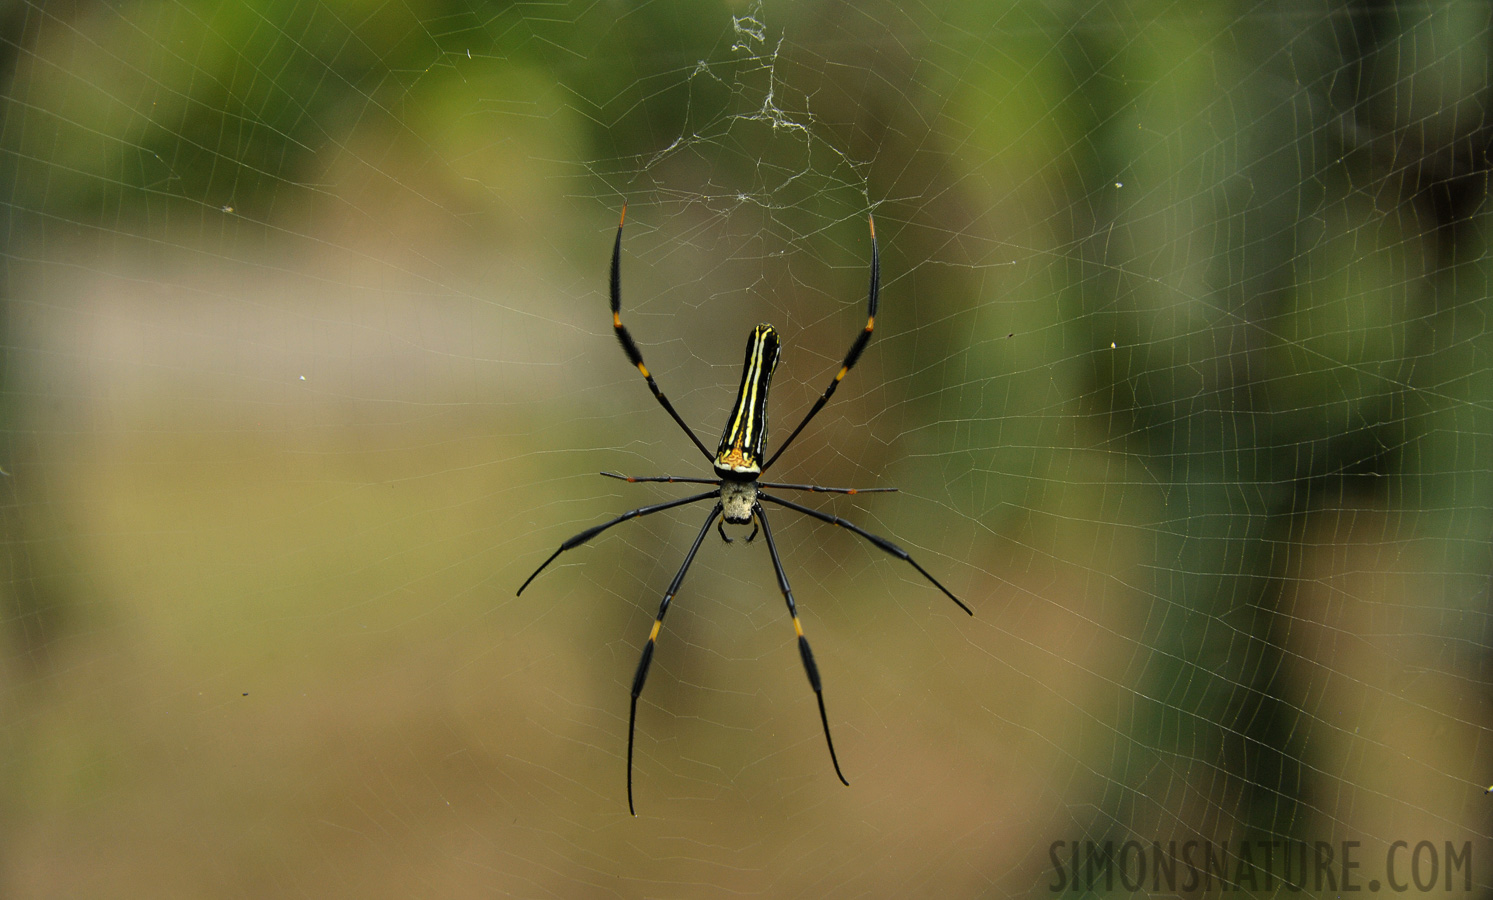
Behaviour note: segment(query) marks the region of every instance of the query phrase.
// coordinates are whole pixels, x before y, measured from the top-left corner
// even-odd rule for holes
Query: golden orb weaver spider
[[[857,336],[836,375],[792,433],[765,463],[760,463],[767,432],[767,401],[771,379],[779,358],[780,344],[775,330],[768,323],[756,326],[749,337],[740,388],[716,453],[712,455],[658,387],[620,315],[620,247],[626,211],[624,203],[615,239],[610,266],[610,299],[614,331],[629,361],[640,371],[658,402],[712,463],[717,479],[667,476],[632,477],[608,472],[599,474],[633,483],[652,482],[708,484],[714,489],[677,500],[637,508],[568,538],[518,589],[518,595],[560,554],[583,544],[613,526],[635,518],[713,498],[717,499],[661,601],[632,682],[627,755],[627,793],[630,813],[636,816],[632,785],[633,755],[637,703],[647,677],[663,619],[713,523],[724,541],[730,543],[722,524],[754,525],[747,542],[754,540],[760,523],[778,583],[794,625],[803,666],[817,700],[826,741],[837,776],[847,786],[833,747],[825,708],[820,675],[797,613],[795,600],[779,556],[762,502],[766,501],[853,532],[884,551],[907,562],[969,615],[974,613],[895,543],[866,531],[841,518],[767,494],[761,488],[844,494],[896,491],[892,488],[851,489],[758,481],[760,476],[777,460],[829,400],[839,384],[861,356],[873,332],[879,297],[879,259],[873,217],[868,217],[871,241],[871,263],[867,324]]]

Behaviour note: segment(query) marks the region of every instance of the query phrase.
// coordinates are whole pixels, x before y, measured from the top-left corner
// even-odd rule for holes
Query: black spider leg
[[[820,493],[848,494],[896,492],[900,489],[894,487],[858,488],[829,487],[809,484],[766,482],[757,482],[760,487]],[[720,485],[720,479],[673,476],[632,476],[611,472],[600,472],[603,476],[632,483],[684,483]]]
[[[932,576],[903,549],[886,539],[868,532],[841,518],[763,493],[759,493],[758,497],[828,523],[845,528],[865,538],[876,546],[892,555],[909,563],[969,615],[973,615],[972,610]]]
[[[829,487],[809,484],[766,482],[757,482],[760,487],[820,493],[848,494],[896,492],[900,489],[894,487],[856,488]],[[672,476],[632,476],[611,472],[600,472],[603,476],[632,483],[667,483],[720,484],[720,479]]]
[[[563,552],[585,543],[608,528],[634,518],[692,503],[718,495],[718,491],[707,491],[690,497],[631,510],[611,520],[583,531],[566,540],[542,565],[535,570],[517,591],[517,595],[521,595],[524,589],[552,562]]]
[[[868,216],[871,240],[871,270],[868,297],[868,320],[862,332],[857,336],[845,358],[841,368],[820,397],[814,404],[804,418],[761,469],[765,473],[828,401],[840,382],[856,363],[870,340],[874,327],[879,295],[879,256],[874,226],[874,217]]]
[[[626,208],[624,203],[614,244],[610,270],[610,301],[614,331],[628,359],[642,374],[656,399],[707,458],[713,460],[713,456],[690,427],[686,424],[660,389],[644,363],[640,350],[620,318],[620,247]]]
[[[601,472],[600,474],[606,477],[625,481],[629,483],[646,483],[650,482],[663,483],[683,483],[719,485],[720,478],[713,479],[690,477],[668,476],[650,476],[636,477],[610,472]]]
[[[832,493],[852,495],[862,493],[898,492],[897,488],[889,487],[861,489],[849,488],[828,487],[816,485],[767,482],[758,482],[759,487],[794,490],[821,493]]]
[[[761,523],[763,532],[776,574],[780,590],[784,597],[797,634],[800,654],[810,684],[816,695],[823,728],[827,744],[836,773],[843,785],[848,786],[848,782],[842,774],[833,745],[823,698],[821,678],[797,613],[795,601],[780,559],[765,512],[759,503],[754,505],[755,516]]]
[[[722,512],[722,505],[717,503],[709,514],[663,598],[637,667],[631,691],[627,756],[627,789],[630,814],[636,816],[633,802],[632,779],[634,738],[637,702],[649,672],[656,641],[664,617],[713,522]]]

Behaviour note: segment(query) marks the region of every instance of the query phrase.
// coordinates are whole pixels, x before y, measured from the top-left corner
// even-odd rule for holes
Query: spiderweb
[[[1410,892],[1485,893],[1489,886],[1489,543],[1493,520],[1493,369],[1488,326],[1489,10],[1487,3],[407,4],[141,1],[5,6],[3,156],[5,590],[0,597],[0,892],[7,896],[1040,896],[1057,892],[1322,894],[1403,883]],[[863,322],[874,213],[884,281],[875,340],[773,477],[900,492],[805,500],[897,542],[976,611],[970,620],[906,565],[844,531],[778,510],[771,521],[818,661],[847,789],[835,780],[765,546],[707,538],[667,619],[638,716],[635,820],[623,794],[628,688],[658,602],[706,512],[690,506],[629,522],[562,556],[518,599],[514,589],[564,539],[627,509],[684,495],[677,485],[626,485],[595,473],[708,475],[708,468],[626,363],[607,321],[606,263],[623,203],[622,309],[655,377],[708,447],[724,422],[750,327],[771,321],[785,339],[770,410],[779,441],[825,387]],[[1165,881],[1162,849],[1192,842],[1212,882]]]

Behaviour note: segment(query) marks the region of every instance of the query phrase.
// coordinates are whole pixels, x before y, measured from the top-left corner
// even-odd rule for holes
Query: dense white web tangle
[[[0,464],[7,574],[0,600],[0,895],[11,896],[1038,896],[1061,892],[1335,894],[1353,888],[1486,894],[1490,884],[1489,583],[1493,513],[1493,356],[1488,325],[1489,5],[1480,3],[1045,4],[648,3],[487,6],[138,1],[12,6],[3,18],[4,435]],[[900,490],[804,501],[901,544],[976,612],[970,620],[908,566],[832,525],[774,516],[774,536],[816,654],[845,787],[835,778],[765,546],[707,539],[667,618],[638,714],[634,820],[623,788],[629,682],[660,598],[700,525],[694,506],[629,521],[561,557],[517,599],[515,588],[568,535],[694,487],[603,479],[595,473],[710,475],[616,345],[606,298],[610,241],[624,202],[623,307],[652,375],[707,446],[725,423],[750,329],[769,321],[782,339],[768,452],[818,396],[864,322],[871,212],[881,247],[882,303],[867,354],[771,474],[780,480]]]

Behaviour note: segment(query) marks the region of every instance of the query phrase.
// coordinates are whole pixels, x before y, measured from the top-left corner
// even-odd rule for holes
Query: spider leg
[[[708,491],[690,497],[631,510],[609,521],[587,529],[566,540],[519,588],[516,595],[521,595],[524,589],[552,562],[563,552],[585,543],[608,528],[634,518],[703,500],[717,495],[719,491]]]
[[[764,482],[758,482],[759,487],[803,491],[819,493],[832,493],[852,495],[862,493],[898,492],[898,488],[888,487],[861,489],[849,488],[827,487],[817,485]]]
[[[795,601],[780,559],[765,512],[760,504],[755,504],[755,519],[760,521],[780,589],[785,599],[798,639],[798,646],[807,677],[816,696],[826,741],[836,773],[843,785],[848,786],[848,782],[842,774],[833,745],[824,704],[821,679],[817,667],[797,613]]]
[[[719,485],[720,479],[713,479],[689,477],[667,476],[644,476],[636,477],[610,472],[600,472],[603,476],[633,483],[656,482],[663,483],[683,483]]]
[[[874,327],[879,295],[879,256],[874,227],[874,217],[868,216],[871,240],[871,270],[868,297],[868,320],[862,332],[857,336],[845,358],[840,369],[821,396],[814,404],[804,418],[761,469],[765,473],[828,401],[840,382],[856,363],[870,340]]]
[[[632,782],[633,752],[637,702],[648,675],[654,650],[663,619],[669,607],[712,524],[722,512],[722,507],[718,502],[709,514],[663,598],[646,643],[642,652],[632,685],[631,695],[627,757],[627,789],[630,814],[636,816],[633,800]]]
[[[714,458],[690,427],[686,424],[660,389],[645,365],[640,351],[626,327],[622,323],[620,315],[621,290],[620,285],[620,248],[626,208],[624,204],[618,226],[610,265],[610,300],[614,331],[628,359],[642,374],[656,399],[699,449],[708,460]]]
[[[972,610],[932,576],[904,550],[889,540],[866,531],[839,517],[831,515],[779,498],[760,493],[759,498],[791,509],[819,520],[845,528],[859,535],[890,554],[909,563],[969,615],[973,615]]]

